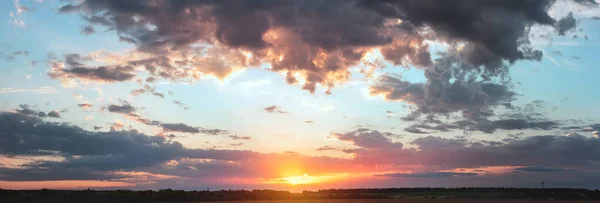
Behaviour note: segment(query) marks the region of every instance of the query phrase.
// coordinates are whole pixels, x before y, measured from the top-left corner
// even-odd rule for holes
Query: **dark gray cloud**
[[[569,13],[568,15],[558,21],[557,22],[555,25],[559,35],[563,35],[564,36],[566,32],[571,30],[576,29],[576,19],[574,18],[572,13]]]
[[[529,166],[525,167],[519,167],[514,169],[515,171],[530,172],[563,172],[568,171],[568,169],[553,167],[534,166]]]
[[[47,114],[49,117],[57,118],[61,118],[60,113],[57,111],[52,111]]]
[[[414,139],[410,144],[416,148],[407,147],[401,143],[387,139],[381,132],[364,129],[345,133],[339,133],[331,135],[341,140],[350,141],[355,146],[360,148],[342,150],[343,152],[354,154],[357,160],[362,163],[385,164],[417,164],[442,166],[450,168],[462,168],[492,166],[532,166],[588,168],[594,168],[600,159],[599,153],[600,139],[574,134],[567,136],[554,136],[550,135],[538,136],[517,137],[503,141],[477,141],[460,138],[453,139],[430,136]]]
[[[425,132],[420,129],[423,129],[432,130],[445,132],[450,131],[457,128],[457,126],[452,124],[441,123],[439,124],[433,125],[422,123],[418,124],[414,124],[404,129],[406,132],[417,133],[428,133],[430,132]]]
[[[478,59],[472,58],[471,62],[479,61],[483,63],[473,63],[479,65],[491,65],[484,63],[493,60],[505,59],[511,62],[527,58],[526,54],[519,50],[519,38],[523,36],[527,27],[533,24],[539,24],[552,25],[555,21],[547,14],[547,9],[552,5],[553,1],[526,1],[463,1],[450,3],[450,1],[392,1],[383,0],[379,1],[365,1],[364,5],[384,16],[403,19],[414,26],[430,26],[439,37],[463,40],[473,42],[476,48],[486,53],[487,57]]]
[[[453,54],[463,69],[474,70],[480,76],[487,79],[507,73],[507,66],[518,60],[540,60],[542,52],[531,47],[527,39],[529,28],[533,25],[555,25],[560,30],[566,30],[570,25],[569,21],[557,21],[548,15],[548,10],[555,2],[550,0],[530,1],[478,1],[470,0],[457,2],[446,0],[400,1],[378,0],[323,0],[304,2],[267,0],[247,1],[160,1],[156,2],[138,1],[108,1],[86,0],[68,4],[60,8],[59,12],[77,12],[92,25],[107,27],[116,33],[121,40],[135,45],[138,51],[150,53],[156,56],[139,61],[136,65],[145,66],[152,76],[173,80],[198,77],[184,70],[175,68],[173,64],[195,66],[203,73],[223,77],[232,72],[234,64],[244,67],[255,66],[261,63],[270,63],[273,71],[286,72],[286,81],[293,83],[299,81],[293,73],[300,73],[306,82],[302,89],[314,92],[317,84],[324,86],[327,92],[340,81],[345,81],[351,76],[347,68],[358,63],[370,47],[380,47],[385,59],[397,65],[432,68],[436,65],[431,58],[426,40],[437,40],[451,43],[462,42],[466,43],[460,54]],[[172,54],[192,55],[206,51],[229,57],[226,62],[220,61],[215,57],[196,57],[188,61],[176,61],[168,57]],[[196,48],[193,44],[205,44],[220,45],[212,49]],[[247,60],[238,50],[251,51],[254,57]],[[575,1],[584,5],[591,3]]]
[[[393,133],[385,132],[380,132],[376,130],[364,129],[360,129],[344,133],[333,133],[332,136],[340,140],[345,141],[350,141],[355,145],[360,147],[369,148],[402,148],[402,143],[396,142],[391,142],[389,137],[394,135]]]
[[[187,110],[191,107],[190,106],[180,101],[174,100],[173,103],[177,105],[177,106],[182,108],[186,110]]]
[[[31,106],[30,106],[26,104],[20,104],[18,109],[16,109],[16,112],[28,115],[31,115],[41,117],[46,117],[47,115],[46,113],[39,111],[31,109]]]
[[[131,73],[134,69],[130,66],[114,66],[112,67],[102,66],[100,67],[75,67],[63,70],[63,73],[77,77],[89,80],[96,80],[110,82],[124,81],[131,80],[136,74]],[[54,77],[53,75],[50,76]]]
[[[500,129],[511,130],[533,129],[537,129],[546,130],[556,128],[558,125],[558,123],[551,121],[528,121],[524,119],[504,119],[502,120],[496,120],[492,121],[492,125]]]
[[[127,101],[123,101],[123,104],[120,105],[112,104],[109,105],[105,108],[110,112],[124,114],[128,114],[135,113],[137,109],[129,104]]]
[[[446,178],[460,176],[476,176],[479,174],[475,173],[470,173],[450,172],[422,172],[420,173],[395,173],[376,175],[377,176],[387,177],[398,178]]]
[[[86,35],[90,35],[96,32],[93,26],[89,25],[85,25],[87,26],[83,26],[81,29],[80,33]]]
[[[499,130],[550,130],[557,129],[562,125],[574,122],[577,123],[580,121],[572,120],[555,121],[547,119],[544,114],[545,102],[538,100],[519,106],[508,103],[497,102],[497,106],[504,106],[504,112],[497,115],[487,107],[481,109],[473,108],[467,109],[462,111],[460,116],[451,116],[447,114],[444,120],[436,119],[436,114],[429,114],[419,111],[419,109],[413,111],[401,119],[405,121],[418,122],[407,127],[404,131],[415,133],[425,133],[425,130],[444,132],[456,130],[469,131],[478,131],[486,133],[493,133]],[[583,127],[577,126],[566,127],[572,129],[580,129]]]
[[[228,133],[228,130],[206,128],[189,126],[189,125],[182,123],[163,123],[159,121],[146,118],[136,113],[137,109],[129,104],[126,100],[122,100],[120,105],[112,104],[106,107],[110,112],[123,114],[132,119],[138,122],[146,125],[155,126],[159,126],[166,132],[171,132],[194,133],[198,133],[210,135],[218,135]],[[123,126],[120,126],[112,129],[120,130]]]
[[[175,132],[194,133],[200,133],[200,129],[195,127],[188,126],[187,124],[181,123],[163,123],[159,125],[163,128],[164,131],[171,132]]]
[[[163,136],[147,136],[136,131],[121,131],[99,132],[88,131],[77,126],[67,124],[46,122],[36,117],[19,113],[1,112],[0,117],[0,154],[10,156],[57,156],[64,157],[65,161],[54,161],[50,160],[40,161],[28,164],[23,168],[1,168],[0,179],[5,180],[78,180],[109,179],[117,177],[106,172],[113,171],[139,169],[157,165],[166,161],[182,157],[195,158],[206,158],[218,160],[234,160],[245,159],[251,156],[255,156],[254,152],[242,151],[194,149],[185,148],[181,143],[166,140]]]
[[[279,106],[275,105],[271,105],[273,106],[269,106],[265,108],[264,107],[264,111],[271,113],[289,113],[286,111],[282,110]]]
[[[77,78],[90,81],[107,82],[119,82],[128,81],[132,79],[136,76],[134,72],[134,67],[130,65],[101,66],[94,67],[92,66],[86,66],[84,63],[91,60],[91,58],[82,56],[78,54],[66,54],[64,57],[64,67],[59,65],[60,64],[52,60],[51,64],[52,68],[47,75],[53,79],[70,79]]]
[[[507,119],[489,120],[485,119],[473,120],[467,120],[457,121],[454,125],[450,125],[457,129],[463,129],[471,131],[480,131],[486,133],[493,133],[497,130],[523,130],[527,129],[538,130],[547,130],[556,129],[560,124],[554,121],[542,120],[530,120],[524,119],[518,118],[520,119]]]
[[[423,113],[427,114],[436,113],[448,113],[460,111],[473,111],[477,112],[487,108],[496,106],[513,100],[515,95],[506,85],[484,82],[478,82],[470,79],[462,78],[453,78],[457,80],[451,81],[452,69],[444,69],[440,68],[432,71],[450,71],[448,72],[431,72],[426,69],[426,75],[430,80],[426,83],[411,83],[392,76],[382,76],[376,84],[370,87],[371,94],[376,95],[383,95],[386,100],[407,102],[416,106],[417,109],[403,120],[414,120],[415,116],[419,116]]]
[[[163,123],[157,124],[160,122],[156,121],[157,125],[158,125],[163,128],[164,132],[172,132],[193,133],[200,133],[210,135],[218,135],[223,134],[229,132],[227,130],[217,129],[210,129],[199,127],[193,127],[183,123]]]
[[[47,113],[33,109],[34,107],[31,106],[26,104],[21,104],[20,103],[19,108],[16,109],[16,112],[23,114],[34,116],[42,118],[48,117],[57,118],[61,118],[60,113],[60,112],[54,110]]]
[[[581,126],[569,126],[562,128],[565,129],[572,130],[576,130],[584,132],[587,132],[600,131],[600,123],[595,123],[597,124],[593,124]]]
[[[200,129],[200,133],[210,135],[218,135],[225,134],[229,133],[229,131],[221,129],[217,129],[203,128],[198,128]],[[247,137],[243,137],[241,138],[245,138]]]
[[[139,115],[140,114],[134,113],[130,113],[126,115],[130,118],[131,118],[136,121],[144,124],[152,126],[156,126],[160,125],[161,122],[154,120],[149,119]]]
[[[404,131],[417,134],[428,134],[431,132],[427,132],[422,130],[415,126],[409,126],[411,127],[404,128]]]

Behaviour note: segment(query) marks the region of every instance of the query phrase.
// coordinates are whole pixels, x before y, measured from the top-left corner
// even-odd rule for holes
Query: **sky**
[[[0,188],[9,189],[117,189],[272,189],[296,191],[330,188],[436,187],[539,187],[542,180],[546,187],[566,187],[600,189],[600,112],[598,87],[600,40],[600,5],[594,0],[546,0],[528,1],[472,0],[369,1],[365,0],[275,0],[233,1],[8,0],[0,2],[0,178]]]

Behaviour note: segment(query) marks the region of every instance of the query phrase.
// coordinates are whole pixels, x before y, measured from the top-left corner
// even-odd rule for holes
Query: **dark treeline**
[[[600,191],[596,190],[576,189],[530,189],[508,188],[375,188],[373,189],[334,189],[314,191],[305,191],[301,193],[293,193],[286,191],[262,190],[231,190],[209,191],[190,191],[166,189],[160,190],[145,190],[141,191],[127,190],[50,190],[46,189],[40,190],[0,190],[0,202],[88,202],[187,202],[220,201],[263,200],[299,200],[322,199],[363,199],[386,198],[436,198],[459,199],[551,199],[574,200],[600,200]]]

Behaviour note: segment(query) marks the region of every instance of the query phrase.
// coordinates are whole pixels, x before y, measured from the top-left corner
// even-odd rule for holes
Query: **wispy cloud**
[[[55,88],[47,86],[44,86],[42,87],[30,89],[9,88],[4,88],[0,89],[0,93],[4,94],[5,93],[18,93],[27,92],[40,93],[45,94],[56,93],[57,91]]]

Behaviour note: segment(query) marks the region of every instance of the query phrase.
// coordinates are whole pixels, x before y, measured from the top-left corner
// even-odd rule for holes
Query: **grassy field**
[[[483,202],[488,203],[542,203],[546,202],[559,203],[566,203],[589,202],[598,202],[596,201],[570,200],[502,200],[498,199],[498,200],[493,199],[489,200],[479,199],[475,200],[475,199],[470,200],[466,199],[465,200],[459,199],[351,199],[347,200],[341,199],[337,199],[335,200],[284,200],[262,201],[239,201],[217,202],[210,202],[213,203],[479,203]]]

